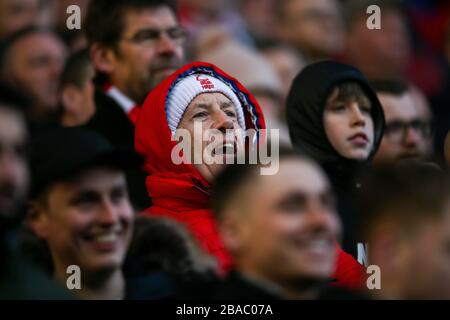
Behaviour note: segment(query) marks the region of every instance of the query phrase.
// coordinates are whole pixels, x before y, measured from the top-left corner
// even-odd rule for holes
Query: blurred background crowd
[[[241,83],[255,98],[261,108],[267,129],[280,129],[280,140],[287,146],[296,146],[286,108],[293,81],[304,68],[321,61],[330,60],[356,67],[367,79],[378,98],[384,113],[384,132],[372,163],[381,167],[380,171],[366,178],[367,188],[354,208],[367,212],[367,224],[357,230],[373,243],[372,259],[385,269],[386,290],[380,298],[450,298],[450,265],[449,190],[445,178],[450,158],[450,2],[442,0],[187,0],[169,1],[37,0],[0,0],[0,214],[2,218],[2,250],[5,254],[0,271],[0,298],[69,298],[69,293],[56,286],[41,290],[49,274],[65,286],[67,260],[93,267],[75,252],[84,244],[74,241],[72,250],[63,249],[65,226],[71,225],[68,234],[88,221],[54,218],[54,225],[45,220],[46,212],[70,210],[57,202],[75,190],[62,185],[49,189],[66,171],[105,157],[117,159],[117,163],[101,162],[111,179],[126,169],[126,182],[118,184],[116,189],[104,191],[117,215],[119,229],[135,223],[134,234],[126,234],[132,246],[126,245],[114,271],[93,273],[92,279],[83,279],[86,288],[78,298],[162,298],[180,294],[230,298],[243,286],[242,274],[250,275],[267,251],[242,259],[246,251],[232,240],[232,220],[224,219],[226,244],[242,272],[224,284],[214,282],[216,263],[203,249],[208,237],[196,229],[194,218],[188,221],[185,230],[173,213],[159,214],[173,219],[134,217],[138,213],[152,206],[151,182],[135,163],[127,163],[134,157],[112,153],[135,151],[135,131],[145,99],[156,86],[187,62],[202,61],[213,64]],[[315,164],[287,151],[279,180],[261,182],[281,187],[283,179],[309,177],[321,185],[323,178]],[[247,188],[237,177],[252,177],[251,169],[230,169],[217,188],[231,204],[235,195],[228,188]],[[317,298],[321,295],[285,290],[280,294],[261,281],[271,294],[262,295],[249,289],[237,297]],[[367,247],[349,248],[345,232],[342,247],[362,265],[368,267]],[[90,230],[83,239],[98,239],[96,250],[108,251],[112,235]],[[369,30],[367,7],[376,4],[381,10],[381,29]],[[106,181],[105,172],[96,167],[76,180],[81,184]],[[72,30],[67,27],[69,5],[78,5],[81,15],[81,28]],[[71,200],[80,207],[102,202],[93,194],[87,193]],[[418,161],[417,168],[381,168],[386,164],[396,164],[406,159]],[[264,231],[243,233],[248,252]],[[248,195],[248,199],[266,199],[269,188]],[[231,211],[219,196],[215,214]],[[319,262],[311,266],[301,266],[301,271],[322,270]],[[322,222],[333,238],[334,232],[332,220]],[[268,256],[287,266],[283,254]],[[358,228],[341,215],[345,228]],[[277,270],[263,267],[261,273],[275,274]],[[269,241],[261,241],[262,249],[271,250]],[[322,205],[334,212],[334,207],[323,199]],[[21,259],[41,265],[36,270]],[[196,289],[187,293],[177,291],[179,287]],[[31,283],[39,289],[29,290],[25,283]],[[122,274],[128,279],[124,293]],[[422,211],[410,217],[404,212]],[[206,251],[215,256],[209,242]],[[323,274],[337,272],[324,267]],[[287,267],[279,276],[293,271]],[[381,188],[393,184],[378,196]],[[191,209],[190,215],[204,214]],[[258,223],[249,219],[238,223]],[[123,195],[128,188],[130,201]],[[26,273],[32,280],[20,279]],[[100,279],[111,279],[107,286]],[[342,292],[330,296],[346,297]],[[86,132],[76,131],[81,125]],[[424,184],[414,189],[413,183]],[[421,269],[426,275],[416,276]]]

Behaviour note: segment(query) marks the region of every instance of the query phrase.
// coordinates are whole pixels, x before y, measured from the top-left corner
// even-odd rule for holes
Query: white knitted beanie
[[[188,106],[197,95],[204,93],[211,93],[218,92],[223,94],[231,100],[235,107],[237,114],[237,119],[241,128],[245,130],[245,121],[242,106],[237,96],[227,84],[216,78],[203,74],[193,74],[179,81],[172,90],[167,102],[166,113],[168,125],[173,135],[174,134]]]

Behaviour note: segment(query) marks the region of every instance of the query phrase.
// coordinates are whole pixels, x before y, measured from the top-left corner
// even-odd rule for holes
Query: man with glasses
[[[115,147],[123,149],[134,149],[134,126],[140,110],[140,106],[151,89],[183,64],[184,56],[184,49],[185,31],[179,26],[175,13],[175,6],[172,1],[156,0],[131,0],[127,1],[109,0],[90,1],[86,22],[86,31],[90,49],[90,56],[96,71],[95,83],[97,88],[95,93],[96,113],[87,125],[91,129],[96,131],[107,137]],[[131,200],[139,208],[144,208],[149,206],[147,193],[145,189],[144,176],[140,173],[134,177],[128,176]]]
[[[386,124],[384,135],[382,141],[374,159],[375,164],[390,162],[396,162],[402,160],[426,160],[430,157],[431,143],[431,120],[421,112],[419,102],[411,87],[404,83],[394,80],[379,80],[371,83],[376,91],[379,99],[382,105],[385,116]]]

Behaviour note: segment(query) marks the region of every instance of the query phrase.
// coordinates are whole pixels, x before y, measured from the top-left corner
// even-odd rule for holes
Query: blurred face
[[[114,53],[112,69],[110,76],[111,82],[128,96],[139,103],[143,101],[150,90],[169,75],[181,66],[184,56],[184,52],[183,45],[185,37],[184,31],[180,27],[173,12],[167,7],[163,6],[156,9],[145,9],[137,11],[133,10],[128,11],[124,20],[124,30],[122,34],[122,39],[118,44],[118,52]]]
[[[307,280],[322,281],[330,277],[333,271],[336,253],[336,246],[335,242],[340,235],[340,223],[334,207],[334,198],[331,192],[329,183],[322,172],[312,163],[297,159],[286,159],[281,161],[279,171],[274,175],[262,175],[254,178],[259,181],[249,184],[241,194],[241,202],[234,205],[233,212],[226,212],[224,220],[228,217],[233,221],[232,228],[228,230],[230,223],[224,221],[222,225],[224,242],[235,257],[239,270],[251,277],[262,279],[286,287],[295,286],[296,281]]]
[[[92,66],[87,66],[86,77],[85,81],[82,87],[80,88],[72,84],[67,85],[62,89],[61,96],[62,104],[64,109],[64,113],[62,119],[62,124],[65,126],[76,126],[86,124],[95,112],[95,106],[94,95],[95,87],[92,81],[94,74],[94,70]]]
[[[208,182],[212,181],[214,176],[222,169],[225,164],[207,164],[204,160],[204,150],[212,143],[214,143],[214,149],[212,146],[212,156],[226,156],[230,154],[234,156],[238,148],[236,139],[227,140],[226,133],[227,130],[231,131],[236,130],[241,128],[238,122],[236,108],[229,98],[221,93],[203,93],[193,99],[187,108],[181,120],[178,128],[188,130],[191,138],[192,156],[202,160],[200,164],[194,164],[201,174]],[[223,135],[220,136],[220,141],[213,140],[211,141],[204,141],[203,137],[205,133],[213,129],[220,131]],[[193,129],[195,125],[200,126],[202,133]],[[201,147],[196,149],[196,145]]]
[[[398,279],[405,279],[401,284],[400,291],[404,299],[450,299],[450,210],[448,210],[446,216],[443,220],[425,223],[415,235],[404,241],[403,248],[402,259],[397,271],[405,276],[398,275]]]
[[[335,88],[327,100],[324,112],[324,126],[326,134],[333,148],[342,156],[348,159],[360,160],[364,160],[368,158],[373,147],[374,137],[374,126],[371,114],[371,105],[370,100],[366,97],[355,99],[352,98],[344,100],[338,99],[339,93],[339,89]]]
[[[410,45],[408,33],[403,16],[396,11],[388,9],[382,9],[381,20],[381,30],[371,30],[366,27],[367,15],[364,15],[357,19],[349,32],[347,41],[349,57],[353,62],[369,79],[386,78],[396,78],[404,72],[410,56]]]
[[[50,249],[57,274],[65,275],[67,266],[74,264],[78,265],[83,272],[90,273],[115,270],[121,267],[129,244],[132,231],[133,212],[128,198],[125,178],[123,173],[114,169],[98,167],[84,171],[73,181],[56,183],[49,189],[46,205],[41,205],[37,216],[32,224],[32,228],[39,237],[45,239]]]
[[[384,111],[386,122],[386,128],[379,148],[375,156],[374,161],[379,162],[392,162],[405,159],[420,159],[425,157],[428,153],[428,140],[430,136],[430,122],[422,117],[411,94],[406,93],[401,96],[396,96],[389,94],[381,93],[378,95]]]
[[[9,217],[13,216],[18,205],[25,197],[28,186],[28,168],[25,155],[26,131],[23,118],[16,112],[0,106],[0,215]]]
[[[0,38],[12,33],[22,28],[27,26],[36,24],[38,22],[39,14],[39,5],[38,0],[2,0],[0,3]]]
[[[61,41],[54,36],[48,33],[33,33],[21,39],[14,44],[11,49],[8,56],[7,79],[35,98],[37,104],[33,116],[40,118],[45,118],[46,113],[51,113],[56,110],[58,101],[58,92],[59,78],[63,69],[65,57],[65,49]]]
[[[339,12],[338,3],[334,0],[292,0],[287,2],[284,9],[284,20],[281,24],[281,28],[282,36],[286,39],[288,43],[301,50],[313,58],[323,58],[340,52],[343,41],[343,30],[342,19]]]

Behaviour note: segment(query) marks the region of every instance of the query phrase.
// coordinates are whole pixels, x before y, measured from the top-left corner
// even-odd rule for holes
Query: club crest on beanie
[[[242,107],[238,97],[228,85],[222,81],[209,75],[203,74],[193,74],[179,81],[172,90],[167,102],[166,111],[167,120],[170,131],[174,134],[187,108],[193,99],[198,95],[204,93],[221,93],[231,100],[236,110],[237,116],[237,120],[241,128],[245,130],[245,122]]]

